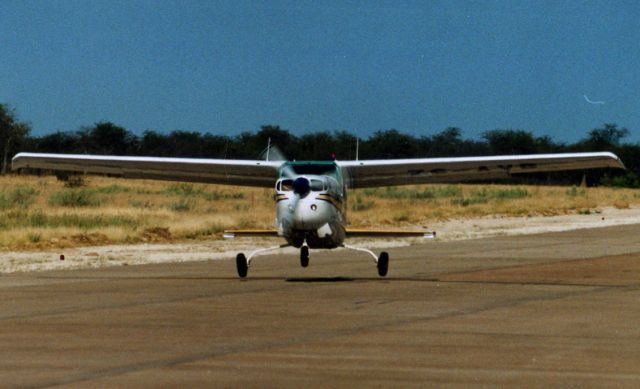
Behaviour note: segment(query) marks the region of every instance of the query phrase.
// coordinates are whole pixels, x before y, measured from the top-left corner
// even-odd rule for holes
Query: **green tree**
[[[29,124],[17,121],[15,111],[5,104],[0,104],[0,144],[2,144],[2,150],[3,154],[1,174],[6,174],[9,164],[9,156],[17,152],[17,151],[26,141],[31,130]]]
[[[140,140],[140,151],[142,155],[151,156],[171,156],[172,151],[168,143],[168,137],[152,130],[146,130],[143,134]]]
[[[331,159],[331,153],[336,152],[335,147],[335,139],[329,132],[316,132],[303,135],[298,142],[299,146],[299,150],[296,157],[301,159],[326,160]]]
[[[537,153],[555,153],[564,151],[564,145],[555,142],[547,135],[535,138],[535,147]]]
[[[124,155],[129,153],[136,148],[137,138],[127,130],[110,122],[100,122],[91,127],[81,129],[78,134],[84,152],[101,154],[106,155]]]
[[[360,142],[360,155],[364,158],[380,159],[391,158],[405,158],[416,157],[418,150],[418,145],[416,140],[413,136],[401,133],[393,128],[389,130],[378,130],[364,142]]]
[[[180,130],[176,131],[172,131],[167,138],[168,144],[171,151],[171,156],[180,157],[188,157],[195,158],[202,157],[206,151],[204,148],[203,137],[201,133],[193,131],[185,131]]]
[[[360,151],[355,149],[360,148],[360,143],[362,143],[362,139],[358,140],[356,136],[344,130],[333,132],[332,137],[334,140],[334,148],[331,150],[327,150],[330,152],[335,152],[337,159],[342,160],[349,160],[356,159],[356,151]]]
[[[587,138],[577,144],[588,151],[609,151],[613,150],[620,145],[620,141],[629,134],[629,130],[625,128],[618,128],[617,124],[611,123],[606,123],[600,128],[596,128],[589,131]]]
[[[533,135],[529,132],[521,130],[507,129],[495,129],[497,130],[488,131],[483,134],[483,138],[487,141],[491,154],[502,155],[531,154],[536,153],[537,149],[537,145],[536,140]]]
[[[261,126],[261,130],[257,132],[253,138],[252,144],[259,156],[261,151],[265,150],[270,140],[271,145],[277,146],[284,154],[287,159],[291,159],[295,158],[295,154],[298,149],[297,144],[298,142],[296,137],[291,134],[288,130],[282,129],[278,126],[269,125]]]
[[[35,138],[32,142],[34,144],[33,149],[39,152],[54,153],[76,153],[80,151],[78,140],[74,133],[58,131],[53,133],[45,135],[39,138]]]
[[[458,155],[460,147],[463,142],[461,138],[461,129],[454,127],[449,127],[429,138],[422,138],[421,142],[427,150],[426,155],[434,157],[449,157]]]

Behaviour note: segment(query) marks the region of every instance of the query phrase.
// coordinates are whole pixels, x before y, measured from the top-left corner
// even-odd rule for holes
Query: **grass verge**
[[[269,228],[273,226],[275,208],[272,189],[242,188],[214,185],[174,183],[148,180],[127,180],[103,177],[85,177],[83,187],[69,188],[53,177],[6,176],[0,179],[0,249],[46,248],[88,244],[180,241],[194,239],[220,239],[220,233],[227,228]],[[422,185],[416,186],[364,189],[349,192],[348,219],[352,227],[387,228],[424,225],[450,218],[463,218],[493,215],[519,216],[597,213],[603,207],[627,208],[640,205],[640,190],[627,189],[490,185]]]

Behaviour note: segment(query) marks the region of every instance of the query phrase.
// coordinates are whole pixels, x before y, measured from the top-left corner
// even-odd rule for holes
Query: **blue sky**
[[[620,1],[268,1],[0,1],[0,101],[12,105],[21,119],[31,122],[35,135],[60,130],[73,130],[107,119],[138,133],[148,129],[165,132],[178,129],[228,134],[257,130],[262,124],[277,124],[298,134],[321,130],[345,130],[366,136],[379,129],[394,129],[415,134],[433,134],[449,126],[461,127],[465,137],[477,137],[484,131],[499,128],[524,129],[562,141],[574,141],[583,137],[588,130],[609,121],[631,129],[631,141],[640,139],[640,1]],[[587,102],[584,95],[593,101],[605,101],[604,105]]]

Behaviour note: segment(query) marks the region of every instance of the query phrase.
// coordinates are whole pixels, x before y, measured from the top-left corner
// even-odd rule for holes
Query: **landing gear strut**
[[[302,245],[300,251],[300,262],[301,266],[306,268],[309,264],[309,247],[305,245]]]
[[[244,278],[248,275],[248,270],[250,266],[251,260],[257,254],[282,248],[290,246],[287,244],[284,245],[255,250],[247,258],[244,253],[238,253],[236,257],[236,266],[238,275],[240,278]],[[379,256],[376,256],[371,250],[345,245],[341,247],[353,250],[364,252],[369,254],[373,257],[376,264],[379,276],[383,277],[387,276],[389,263],[389,254],[386,252],[381,252]],[[307,267],[309,264],[309,246],[303,245],[300,249],[300,263],[302,267]]]
[[[388,271],[389,259],[389,254],[386,252],[381,252],[379,257],[375,255],[375,253],[368,249],[364,248],[360,248],[343,244],[342,247],[352,250],[364,252],[370,254],[373,258],[376,264],[378,271],[379,276],[383,277],[387,275]]]
[[[283,245],[266,248],[254,250],[247,258],[244,253],[238,253],[236,257],[236,264],[237,272],[240,278],[244,278],[247,276],[250,265],[252,258],[258,254],[287,247],[291,245],[287,244],[283,244]]]

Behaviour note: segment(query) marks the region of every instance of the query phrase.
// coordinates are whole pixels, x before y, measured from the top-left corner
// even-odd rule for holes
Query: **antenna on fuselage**
[[[266,161],[269,161],[270,151],[271,138],[269,136],[268,141],[268,142],[266,154]]]
[[[356,137],[356,154],[355,159],[356,161],[359,160],[359,137]]]

